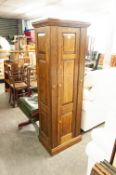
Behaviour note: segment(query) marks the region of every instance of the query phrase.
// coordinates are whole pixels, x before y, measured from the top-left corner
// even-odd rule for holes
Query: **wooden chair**
[[[29,74],[30,80],[29,78],[30,84],[30,92],[32,93],[33,92],[37,92],[37,80],[36,67],[34,66],[29,66],[28,68]]]
[[[24,122],[21,122],[18,126],[19,130],[20,129],[25,126],[31,124],[33,124],[38,134],[38,126],[36,122],[39,121],[39,110],[38,99],[37,86],[37,82],[36,67],[29,66],[28,69],[30,85],[30,92],[28,97],[22,97],[18,99],[18,106],[28,118],[28,120]]]
[[[15,107],[16,102],[19,97],[22,96],[28,95],[29,93],[30,84],[29,75],[28,67],[11,67],[11,68],[8,73],[9,74],[10,88],[10,95],[9,102],[12,103],[13,101],[13,107]]]

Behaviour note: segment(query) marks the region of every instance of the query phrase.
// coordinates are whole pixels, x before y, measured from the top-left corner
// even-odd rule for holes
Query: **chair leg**
[[[13,107],[15,108],[16,95],[16,93],[14,89],[13,91]]]
[[[9,102],[11,105],[11,101],[12,91],[10,88],[10,91]]]

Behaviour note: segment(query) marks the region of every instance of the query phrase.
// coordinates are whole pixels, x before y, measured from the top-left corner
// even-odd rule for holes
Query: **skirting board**
[[[62,151],[75,144],[81,141],[82,137],[80,134],[79,136],[74,138],[67,142],[56,147],[51,149],[48,145],[49,144],[44,143],[46,142],[42,140],[44,139],[41,139],[40,135],[39,138],[39,139],[42,144],[46,149],[49,153],[49,154],[53,156],[54,155]]]

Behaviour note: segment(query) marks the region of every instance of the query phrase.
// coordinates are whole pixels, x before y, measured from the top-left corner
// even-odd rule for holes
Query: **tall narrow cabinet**
[[[86,34],[87,28],[90,24],[81,22],[65,20],[51,19],[47,19],[32,24],[34,25],[36,36],[36,47],[37,67],[39,68],[37,72],[38,81],[39,99],[39,114],[40,118],[39,139],[42,144],[43,144],[50,154],[55,154],[81,140],[80,129],[81,118],[82,100],[83,82],[84,66],[84,62],[86,47]]]

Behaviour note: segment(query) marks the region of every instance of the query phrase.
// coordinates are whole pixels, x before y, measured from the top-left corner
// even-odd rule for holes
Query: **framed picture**
[[[115,168],[116,166],[116,139],[114,145],[112,152],[111,158],[110,160],[111,166],[112,164]]]

